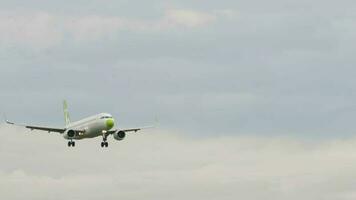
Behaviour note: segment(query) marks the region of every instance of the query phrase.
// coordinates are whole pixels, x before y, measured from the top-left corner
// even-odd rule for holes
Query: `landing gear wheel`
[[[68,141],[68,147],[72,147],[70,146],[75,147],[75,142],[73,141]]]
[[[108,147],[108,142],[104,141],[102,142],[101,143],[101,147]]]

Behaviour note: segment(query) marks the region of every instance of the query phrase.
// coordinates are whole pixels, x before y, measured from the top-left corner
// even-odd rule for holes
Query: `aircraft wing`
[[[147,127],[133,128],[120,129],[112,130],[108,131],[109,134],[113,134],[118,131],[123,131],[127,133],[128,132],[135,132],[139,131],[143,129],[154,128],[154,126],[145,126]]]
[[[57,128],[50,127],[36,126],[26,125],[16,124],[7,120],[6,121],[7,124],[21,126],[27,128],[31,130],[38,130],[50,132],[64,133],[66,130],[67,129]]]
[[[129,132],[136,132],[143,129],[150,128],[152,127],[142,127],[140,128],[133,128],[123,129],[120,131]]]
[[[135,128],[131,128],[117,129],[108,131],[109,134],[113,134],[118,131],[131,132],[136,132],[141,130],[144,129],[154,128],[159,126],[159,122],[157,116],[155,120],[155,125],[141,127]]]

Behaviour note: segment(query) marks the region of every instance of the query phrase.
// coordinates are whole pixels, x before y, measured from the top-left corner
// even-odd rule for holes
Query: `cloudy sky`
[[[0,0],[0,111],[14,121],[63,127],[62,100],[68,99],[72,119],[77,119],[101,112],[110,112],[115,116],[118,127],[128,127],[150,124],[158,115],[161,128],[130,136],[122,142],[110,141],[110,148],[104,150],[99,147],[100,139],[79,141],[76,148],[68,149],[60,135],[35,132],[31,134],[23,129],[0,125],[2,137],[0,144],[0,199],[21,199],[28,197],[35,199],[95,199],[103,197],[107,199],[123,198],[128,199],[247,199],[355,199],[354,187],[356,143],[354,119],[356,115],[355,69],[356,15],[356,3],[350,0],[330,1],[283,0],[257,1],[226,0],[220,1],[169,1],[155,0],[151,1],[97,0],[88,1]]]

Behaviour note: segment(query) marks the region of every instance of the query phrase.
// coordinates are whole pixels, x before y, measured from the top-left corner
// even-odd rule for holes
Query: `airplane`
[[[153,128],[155,126],[149,126],[137,128],[123,129],[113,129],[115,121],[111,114],[106,113],[102,113],[88,117],[79,121],[71,122],[68,110],[68,105],[65,99],[63,102],[63,107],[65,126],[64,128],[59,128],[39,126],[26,125],[18,124],[11,122],[6,119],[6,123],[12,125],[22,126],[31,130],[47,131],[48,133],[55,132],[63,135],[64,139],[68,140],[68,147],[75,147],[75,140],[80,140],[89,138],[93,138],[101,136],[104,139],[101,143],[101,147],[108,147],[107,137],[112,134],[114,139],[119,141],[124,139],[127,133],[132,132],[136,132],[143,129],[149,128]]]

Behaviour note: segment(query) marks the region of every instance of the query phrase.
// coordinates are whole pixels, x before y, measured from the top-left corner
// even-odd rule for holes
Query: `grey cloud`
[[[22,129],[2,126],[0,131],[4,134],[1,141],[0,152],[2,166],[0,172],[0,197],[11,199],[20,199],[27,197],[42,199],[61,199],[65,198],[88,199],[104,198],[109,199],[125,198],[136,199],[155,199],[161,197],[176,199],[184,198],[189,199],[231,199],[242,198],[250,200],[263,198],[272,199],[352,199],[355,195],[353,191],[354,161],[354,152],[355,140],[329,140],[309,142],[288,137],[243,137],[229,136],[200,139],[183,136],[178,132],[172,132],[161,130],[148,131],[144,134],[132,135],[122,142],[112,141],[109,149],[101,149],[98,144],[100,140],[87,140],[79,141],[77,147],[73,149],[66,148],[65,140],[60,140],[60,135],[26,131]]]
[[[230,1],[139,1],[44,1],[40,0],[22,1],[2,1],[0,19],[0,71],[0,113],[6,113],[12,120],[43,125],[63,126],[61,102],[64,98],[69,100],[71,117],[76,119],[100,112],[111,112],[120,128],[152,123],[155,114],[160,118],[161,128],[130,136],[122,142],[110,141],[110,149],[99,148],[100,139],[79,141],[76,148],[69,149],[60,135],[28,131],[20,128],[0,126],[0,199],[61,199],[65,198],[84,199],[144,199],[271,199],[326,199],[338,200],[355,199],[354,184],[354,128],[355,104],[354,79],[355,3],[351,1]],[[125,23],[136,22],[149,24],[163,20],[169,10],[184,10],[210,16],[207,21],[195,21],[198,27],[176,26],[172,28],[151,30],[133,29],[131,25],[113,29],[108,21],[118,27],[118,19],[126,19]],[[77,30],[87,31],[100,29],[101,33],[83,40],[74,37],[73,30],[64,25],[71,19],[79,22],[94,16],[99,22]],[[19,24],[11,24],[2,16],[12,16]],[[69,23],[77,29],[80,23]]]
[[[333,2],[281,1],[276,0],[271,2],[256,2],[226,1],[217,3],[212,1],[200,2],[189,2],[181,1],[168,4],[158,1],[140,6],[137,12],[128,12],[136,5],[121,1],[100,7],[101,2],[95,1],[85,5],[78,13],[72,12],[77,3],[60,4],[45,2],[38,8],[31,6],[25,9],[20,7],[18,2],[7,2],[4,10],[14,10],[15,15],[44,12],[54,16],[72,16],[78,19],[95,15],[106,19],[123,17],[131,19],[156,20],[165,15],[165,10],[174,9],[191,10],[214,15],[225,10],[233,10],[237,14],[232,18],[226,17],[202,27],[194,28],[171,29],[163,31],[149,32],[119,31],[109,36],[105,34],[92,41],[80,42],[67,35],[62,38],[60,42],[47,48],[36,49],[15,44],[5,45],[1,48],[1,85],[3,105],[1,110],[12,115],[20,121],[41,122],[43,118],[61,126],[60,102],[64,97],[69,99],[72,112],[78,118],[105,110],[113,113],[124,124],[134,124],[149,121],[155,115],[160,116],[163,126],[173,129],[183,129],[184,133],[204,135],[243,134],[271,135],[291,134],[307,137],[347,137],[353,134],[354,103],[356,99],[353,90],[354,81],[353,74],[354,52],[353,3],[349,1]],[[145,7],[145,12],[139,12],[141,8]]]

